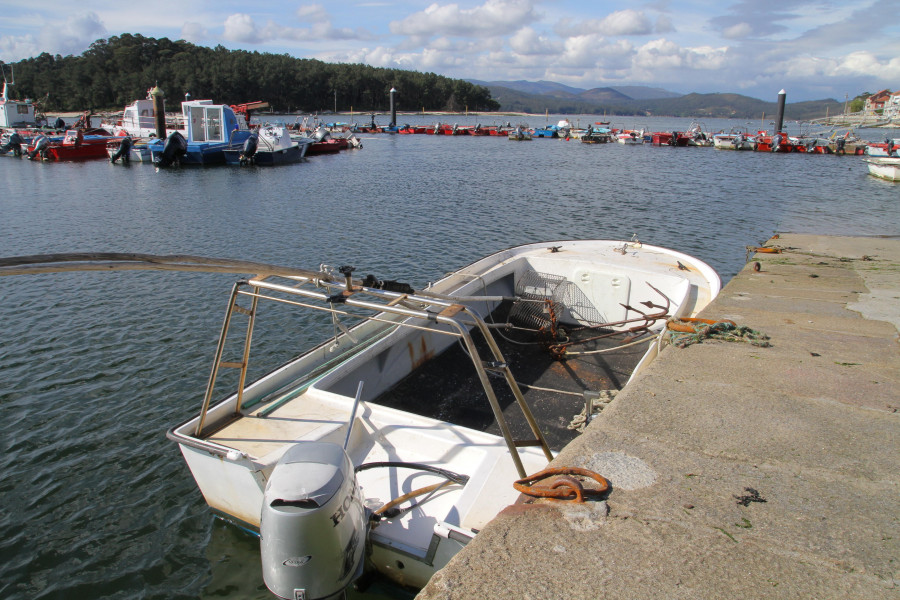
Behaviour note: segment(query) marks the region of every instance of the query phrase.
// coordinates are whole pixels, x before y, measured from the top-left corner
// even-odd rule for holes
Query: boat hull
[[[900,182],[900,158],[885,158],[868,159],[868,166],[869,174],[878,178],[893,182]]]
[[[465,486],[452,486],[400,517],[382,522],[370,532],[370,561],[378,571],[402,584],[419,588],[486,524],[519,495],[511,483],[546,466],[549,455],[537,447],[513,447],[505,437],[440,418],[441,393],[417,401],[420,410],[434,414],[417,414],[385,404],[385,395],[419,368],[458,343],[448,332],[467,330],[448,328],[453,317],[418,316],[398,303],[434,298],[454,314],[487,315],[500,307],[503,298],[564,280],[582,300],[559,308],[560,323],[576,325],[611,321],[610,329],[628,332],[629,307],[651,298],[670,304],[672,316],[693,316],[717,294],[722,283],[711,267],[686,255],[639,243],[611,241],[565,241],[519,246],[485,257],[444,278],[411,299],[398,292],[393,308],[310,350],[249,386],[233,395],[170,431],[168,437],[177,443],[205,499],[215,513],[251,531],[258,531],[264,487],[279,458],[297,441],[345,442],[353,465],[398,462],[433,465],[469,477]],[[377,505],[438,480],[419,472],[394,467],[358,471],[357,476],[367,506]],[[650,342],[648,350],[640,350],[633,376],[655,358],[659,345]],[[245,285],[288,293],[298,282],[289,287],[254,279]],[[353,411],[357,391],[362,391],[358,413]],[[531,282],[530,276],[540,273],[541,283]],[[473,395],[472,400],[484,404],[481,396]]]

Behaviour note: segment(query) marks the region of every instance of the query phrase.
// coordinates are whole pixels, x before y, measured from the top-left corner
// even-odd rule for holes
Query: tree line
[[[208,98],[217,103],[234,104],[266,100],[277,112],[385,111],[390,109],[390,89],[396,88],[395,109],[409,111],[487,111],[498,110],[500,106],[486,87],[429,73],[373,67],[361,64],[332,64],[313,59],[296,58],[285,54],[274,54],[198,46],[182,40],[156,39],[133,33],[95,41],[81,56],[63,56],[46,53],[14,63],[16,97],[37,99],[44,111],[120,110],[137,99],[145,98],[149,88],[157,85],[165,92],[169,108],[177,106],[186,92],[194,99]]]

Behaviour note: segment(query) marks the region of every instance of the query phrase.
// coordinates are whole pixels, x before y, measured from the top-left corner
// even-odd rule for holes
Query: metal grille
[[[585,325],[598,325],[604,323],[604,318],[587,297],[574,283],[568,281],[565,277],[528,270],[522,275],[517,283],[515,293],[519,299],[515,301],[510,311],[509,321],[517,326],[539,329],[550,329],[555,328],[564,312],[568,311],[572,318]]]

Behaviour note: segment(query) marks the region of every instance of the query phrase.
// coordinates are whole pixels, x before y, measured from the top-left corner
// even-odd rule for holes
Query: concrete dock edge
[[[771,348],[709,339],[683,348],[667,346],[656,361],[621,393],[552,464],[588,468],[607,476],[614,488],[604,501],[580,504],[545,501],[511,506],[501,513],[418,594],[418,600],[589,598],[900,598],[900,240],[896,239],[784,234],[766,244],[783,248],[780,254],[756,254],[700,316],[712,319],[729,319],[770,336]]]

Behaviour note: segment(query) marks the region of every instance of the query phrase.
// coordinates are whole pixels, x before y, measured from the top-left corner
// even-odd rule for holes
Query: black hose
[[[388,461],[389,462],[377,462],[367,463],[360,465],[355,468],[355,472],[376,468],[405,468],[430,472],[441,476],[457,484],[464,485],[469,481],[470,477],[466,475],[459,474],[426,464]]]

